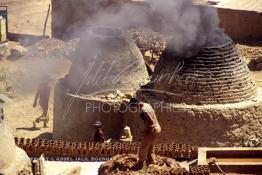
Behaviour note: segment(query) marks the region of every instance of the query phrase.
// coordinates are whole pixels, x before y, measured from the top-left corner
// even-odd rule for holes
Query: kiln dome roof
[[[156,70],[153,76],[152,83],[153,90],[160,99],[170,102],[192,104],[222,104],[239,102],[252,99],[256,97],[256,86],[251,76],[249,69],[232,42],[229,42],[223,45],[202,48],[196,56],[189,58],[178,59],[173,57],[170,51],[166,50],[163,53],[160,60],[156,66]]]

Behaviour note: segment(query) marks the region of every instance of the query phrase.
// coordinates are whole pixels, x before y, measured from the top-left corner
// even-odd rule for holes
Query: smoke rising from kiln
[[[173,56],[180,57],[189,57],[195,54],[204,46],[211,46],[225,44],[223,31],[218,27],[219,21],[216,10],[213,8],[193,5],[191,0],[166,0],[162,1],[156,0],[148,0],[143,5],[139,5],[132,3],[120,3],[105,7],[101,1],[97,1],[92,1],[89,11],[96,12],[87,18],[84,24],[79,28],[74,28],[75,32],[71,32],[72,35],[80,34],[80,40],[73,55],[72,64],[71,68],[68,74],[68,79],[70,90],[76,89],[83,84],[85,85],[81,90],[90,89],[98,90],[95,85],[91,88],[90,82],[100,82],[98,77],[102,77],[104,81],[100,85],[104,87],[108,84],[107,88],[113,86],[112,77],[117,75],[122,71],[118,71],[116,64],[123,65],[132,65],[133,58],[128,58],[126,63],[124,56],[115,56],[125,50],[127,42],[128,38],[126,37],[128,29],[139,28],[150,28],[163,34],[167,43],[168,51],[171,51]],[[84,76],[90,65],[94,68],[88,72],[88,76]],[[75,8],[79,7],[79,3],[73,4]],[[144,62],[141,58],[141,65],[145,67]],[[107,71],[109,67],[114,67],[114,69]],[[76,94],[82,93],[79,89]],[[108,75],[103,77],[103,74]],[[82,82],[84,78],[85,82]],[[131,70],[125,71],[130,72]]]
[[[163,34],[168,42],[168,47],[175,52],[177,56],[191,56],[197,53],[202,46],[214,46],[223,44],[228,40],[230,40],[219,27],[219,20],[217,10],[211,7],[193,5],[192,0],[166,0],[162,1],[158,0],[146,0],[147,5],[142,5],[140,6],[129,3],[123,4],[120,6],[108,8],[95,14],[93,18],[87,20],[87,26],[99,25],[116,26],[123,29],[124,32],[128,29],[136,27],[145,27],[150,28]],[[97,8],[99,4],[94,7]],[[101,4],[100,0],[98,3]]]
[[[79,33],[81,39],[73,55],[73,63],[68,75],[68,80],[70,85],[70,89],[75,89],[83,79],[90,80],[98,80],[97,74],[101,75],[104,73],[111,76],[118,74],[117,70],[113,70],[109,72],[106,71],[112,63],[120,64],[125,64],[122,59],[113,58],[117,52],[123,52],[123,46],[120,42],[126,43],[125,40],[128,29],[141,27],[150,28],[163,34],[168,43],[168,51],[172,52],[175,57],[190,57],[197,53],[199,49],[205,46],[213,46],[220,45],[225,43],[225,36],[223,32],[218,26],[219,22],[217,11],[213,8],[202,6],[197,6],[192,4],[192,0],[167,0],[163,1],[155,0],[148,0],[145,4],[141,5],[130,3],[115,4],[106,8],[103,6],[100,7],[102,1],[93,1],[92,6],[88,6],[92,11],[96,13],[86,19],[85,24],[81,25],[82,28],[75,28],[75,32],[71,32],[72,34]],[[94,63],[94,70],[99,70],[99,74],[93,71],[89,71],[87,78],[84,78],[83,74],[87,69],[90,63]],[[117,32],[119,36],[114,35],[116,28],[121,29]],[[103,82],[107,84],[112,83],[111,78],[108,83],[105,79]],[[85,82],[85,84],[90,85],[89,81]],[[115,52],[108,58],[111,52]],[[74,4],[76,9],[78,5]],[[104,25],[106,29],[104,31],[103,27]],[[96,36],[98,32],[100,36]],[[144,62],[140,63],[144,66]]]
[[[226,40],[230,40],[219,27],[219,20],[216,8],[201,6],[192,5],[192,0],[165,0],[164,3],[157,0],[150,0],[149,3],[155,17],[157,17],[156,22],[157,27],[160,32],[165,35],[168,42],[168,47],[174,51],[175,51],[176,55],[185,57],[194,55],[198,52],[201,47],[208,46],[214,46],[224,44]]]

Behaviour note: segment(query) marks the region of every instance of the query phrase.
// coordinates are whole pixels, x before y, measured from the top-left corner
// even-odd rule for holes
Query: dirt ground
[[[37,117],[41,115],[41,109],[38,107],[34,108],[32,107],[39,78],[46,68],[50,66],[53,68],[46,70],[51,71],[52,85],[53,89],[56,81],[66,73],[69,66],[69,61],[59,58],[56,59],[52,58],[38,59],[40,58],[28,58],[24,57],[16,61],[7,60],[8,54],[7,56],[0,61],[0,74],[7,74],[7,83],[13,88],[6,94],[12,98],[12,102],[5,106],[5,114],[15,136],[20,137],[37,137],[39,136],[47,138],[52,136],[52,124],[53,96],[53,92],[51,95],[49,105],[49,115],[50,119],[49,128],[42,128],[43,124],[39,124],[40,128],[36,130],[32,128],[32,123]],[[49,5],[51,0],[8,0],[7,4],[8,6],[8,29],[10,33],[30,35],[42,35]],[[46,29],[46,34],[50,36],[51,34],[51,16],[49,16]],[[13,42],[9,42],[9,48],[14,47],[17,43]]]
[[[6,59],[1,61],[0,66],[0,70],[5,70],[8,75],[8,84],[12,87],[10,91],[6,92],[8,96],[12,97],[12,102],[5,106],[5,114],[7,119],[13,130],[14,135],[18,137],[37,137],[40,135],[46,138],[50,138],[52,131],[52,122],[53,114],[52,116],[53,106],[53,89],[56,81],[67,73],[70,64],[69,60],[61,58],[47,58],[43,59],[37,58],[31,58],[23,57],[16,61],[11,61]],[[50,116],[49,128],[42,128],[44,124],[39,124],[40,129],[32,129],[32,123],[35,119],[41,115],[41,110],[39,106],[35,108],[32,107],[33,104],[37,86],[40,81],[42,74],[46,72],[47,70],[51,76],[52,91],[49,104],[49,118]]]
[[[43,33],[45,20],[47,15],[48,7],[48,5],[52,2],[49,0],[8,0],[8,11],[9,23],[8,21],[9,32],[14,33],[22,34],[35,35],[42,35]],[[51,16],[49,16],[47,24],[47,35],[51,36]]]
[[[7,93],[8,96],[12,97],[12,102],[5,107],[5,114],[15,136],[20,137],[26,137],[31,138],[35,137],[50,138],[52,137],[53,121],[52,123],[53,115],[53,92],[50,99],[49,116],[50,117],[49,128],[43,128],[41,123],[39,129],[32,129],[32,123],[41,113],[40,107],[34,108],[32,107],[35,93],[38,82],[42,72],[49,71],[50,75],[51,75],[53,88],[56,81],[67,73],[70,63],[68,60],[61,58],[30,58],[24,57],[16,61],[7,60],[5,57],[0,62],[0,74],[4,72],[8,75],[8,82],[12,88]],[[14,33],[36,35],[41,35],[43,31],[43,25],[45,20],[46,14],[50,0],[8,0],[9,14],[9,32]],[[258,86],[262,87],[262,71],[257,72],[251,72]],[[260,52],[261,46],[250,46],[256,53],[260,53],[262,56],[262,52]],[[50,17],[49,19],[47,29],[47,33],[50,34]],[[10,42],[9,45],[10,48],[18,43]],[[252,53],[250,53],[251,57]]]

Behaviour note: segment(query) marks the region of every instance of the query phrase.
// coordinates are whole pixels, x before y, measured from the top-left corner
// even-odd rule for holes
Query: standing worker
[[[159,135],[161,132],[161,128],[159,124],[155,113],[154,110],[151,105],[147,103],[143,103],[139,101],[135,98],[132,98],[129,103],[131,108],[131,109],[135,109],[136,111],[140,112],[140,116],[144,123],[145,128],[144,132],[144,136],[141,142],[139,150],[139,158],[138,167],[142,169],[145,160],[148,165],[151,164],[155,164],[155,156],[153,148]]]
[[[43,121],[43,124],[45,128],[47,128],[47,124],[49,120],[48,113],[48,108],[50,93],[51,88],[50,85],[50,79],[48,75],[44,76],[38,87],[34,102],[33,107],[36,107],[37,105],[38,97],[39,99],[39,104],[42,110],[42,115],[39,117],[34,121],[33,120],[33,125],[34,129],[36,127],[36,123],[39,123]]]
[[[100,121],[96,121],[94,125],[96,129],[94,138],[94,142],[98,142],[102,143],[105,142],[105,138],[103,129],[102,128],[102,123]]]

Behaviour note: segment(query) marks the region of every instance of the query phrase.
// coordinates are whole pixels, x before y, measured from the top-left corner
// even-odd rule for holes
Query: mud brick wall
[[[225,31],[228,35],[234,39],[256,38],[262,38],[262,12],[250,11],[239,10],[229,9],[218,8],[218,12],[220,19],[220,26],[225,29]]]
[[[261,126],[262,122],[262,103],[261,99],[256,102],[244,103],[240,103],[233,105],[210,105],[206,106],[186,105],[180,104],[164,103],[149,96],[143,97],[140,100],[148,102],[154,107],[157,117],[162,129],[161,134],[158,140],[159,143],[168,143],[172,142],[177,143],[185,143],[198,146],[240,146],[250,138],[257,138],[262,139],[262,130]],[[130,127],[134,140],[140,141],[142,138],[143,123],[136,113],[126,113],[124,117],[124,123]]]
[[[123,121],[122,118],[122,114],[114,110],[114,106],[118,105],[118,101],[99,101],[78,97],[80,96],[71,96],[64,93],[61,86],[57,85],[55,90],[54,107],[54,114],[53,135],[54,139],[58,139],[70,141],[93,141],[94,137],[95,129],[94,124],[96,120],[101,120],[104,131],[106,140],[110,138],[115,139],[119,138],[122,130],[123,129],[122,125]]]

